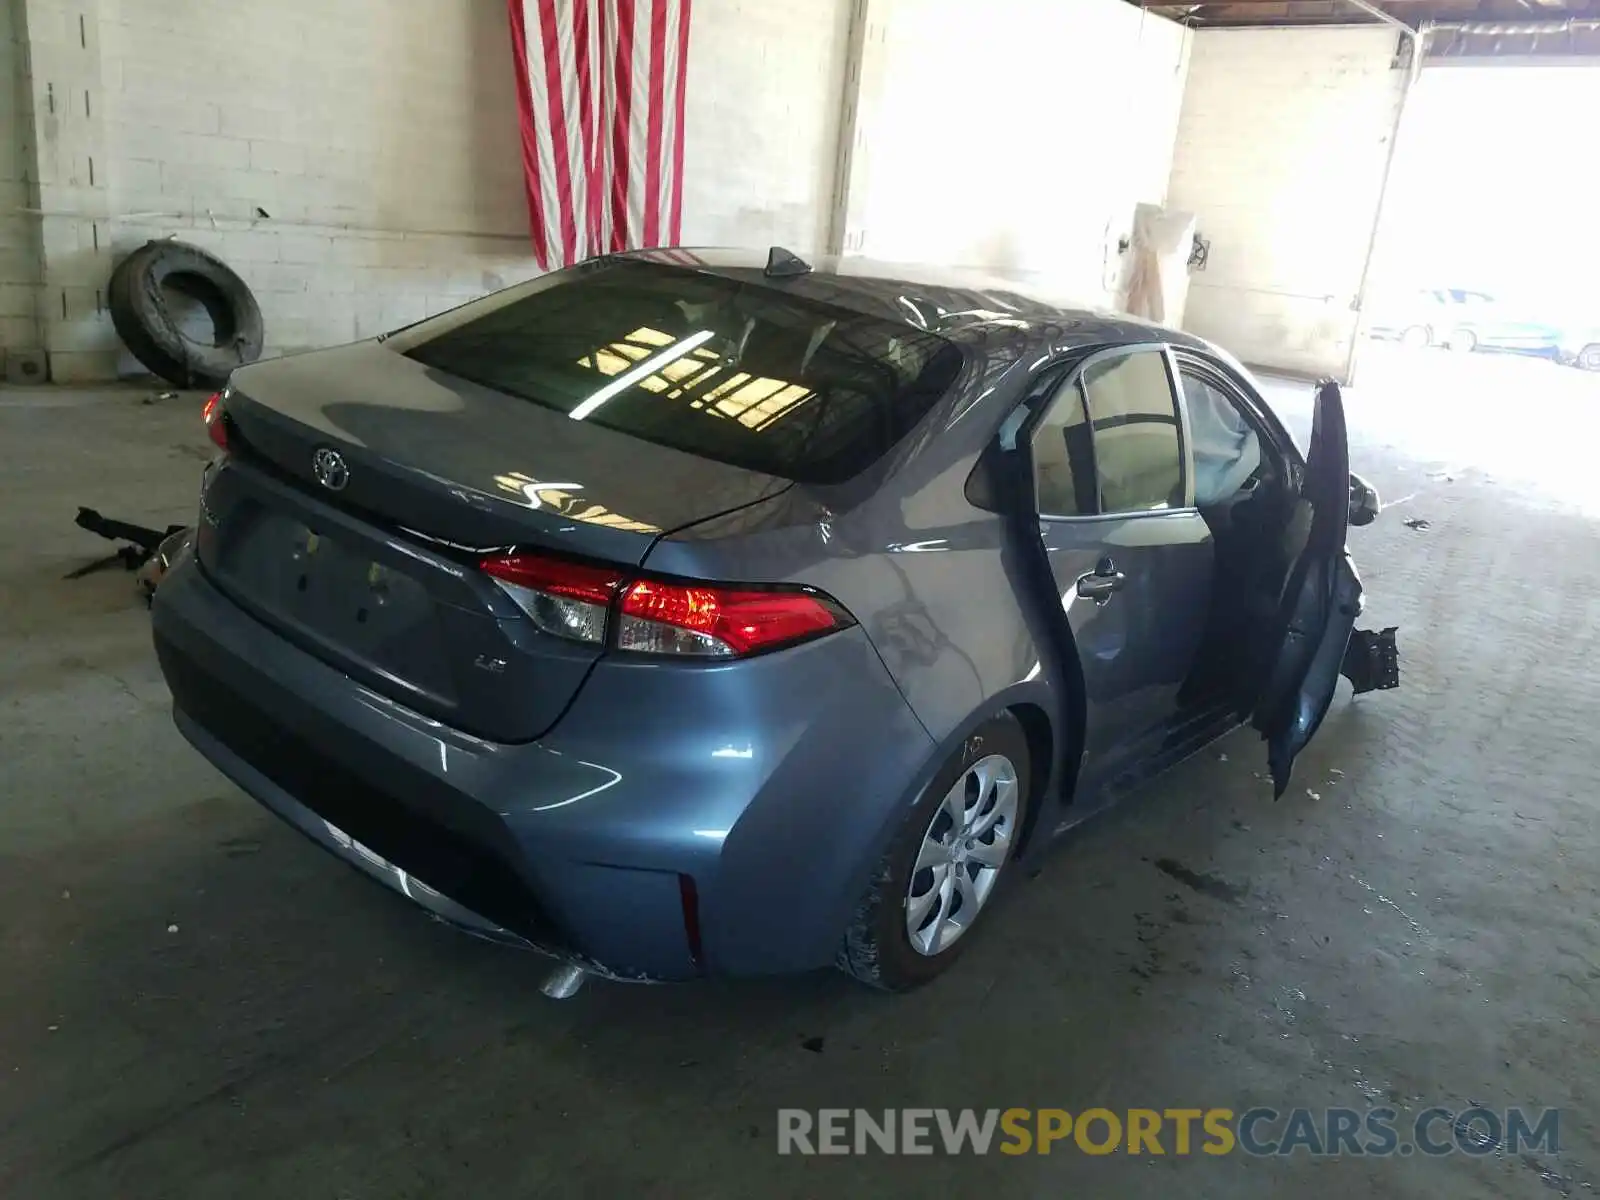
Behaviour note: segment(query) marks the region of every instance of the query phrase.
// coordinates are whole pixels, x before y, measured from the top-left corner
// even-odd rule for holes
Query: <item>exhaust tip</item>
[[[584,984],[588,974],[583,967],[573,963],[565,963],[552,970],[541,985],[540,990],[546,997],[559,1000],[569,998],[576,994]]]

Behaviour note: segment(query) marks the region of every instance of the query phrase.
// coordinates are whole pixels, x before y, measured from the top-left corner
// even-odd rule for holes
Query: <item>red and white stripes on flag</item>
[[[593,254],[677,244],[681,231],[685,92],[691,0],[507,0],[517,78],[525,179],[535,256],[543,269],[567,265]]]

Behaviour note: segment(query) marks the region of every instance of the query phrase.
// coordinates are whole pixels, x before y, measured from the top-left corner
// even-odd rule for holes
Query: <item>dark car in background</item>
[[[1457,288],[1423,289],[1384,299],[1374,306],[1368,331],[1372,337],[1400,341],[1412,347],[1444,346],[1457,351],[1496,350],[1553,356],[1557,353],[1563,332],[1557,325],[1533,319],[1486,292]]]
[[[459,927],[619,978],[664,980],[840,968],[892,990],[928,980],[953,961],[1013,862],[1241,721],[1261,731],[1277,791],[1328,708],[1341,671],[1361,690],[1397,682],[1392,634],[1353,633],[1363,589],[1345,548],[1347,523],[1371,520],[1377,501],[1350,478],[1340,391],[1322,387],[1304,456],[1240,365],[1200,339],[1122,317],[1047,303],[1012,290],[867,263],[676,251],[607,257],[544,276],[375,341],[243,367],[206,412],[219,453],[205,474],[194,550],[173,564],[154,601],[154,642],[184,736],[244,790],[325,848]]]

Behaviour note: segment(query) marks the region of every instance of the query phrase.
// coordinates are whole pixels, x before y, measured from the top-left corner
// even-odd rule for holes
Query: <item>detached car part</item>
[[[112,554],[89,563],[69,573],[65,578],[74,579],[117,565],[131,571],[139,571],[137,583],[147,602],[172,563],[193,541],[192,527],[173,525],[158,529],[107,518],[92,508],[80,507],[74,521],[77,526],[112,541],[127,543]]]

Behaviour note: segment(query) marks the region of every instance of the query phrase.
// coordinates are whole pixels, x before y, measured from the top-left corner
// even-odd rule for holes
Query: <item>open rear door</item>
[[[1268,743],[1269,765],[1277,797],[1286,790],[1294,759],[1314,735],[1330,705],[1340,673],[1349,673],[1358,691],[1395,686],[1399,680],[1393,628],[1378,634],[1362,634],[1358,645],[1352,646],[1354,624],[1363,607],[1363,588],[1345,547],[1351,492],[1345,417],[1339,385],[1328,381],[1318,387],[1306,471],[1294,525],[1305,530],[1304,545],[1289,574],[1270,636],[1277,640],[1278,651],[1253,715],[1253,724]],[[1347,662],[1354,648],[1358,662]]]

